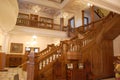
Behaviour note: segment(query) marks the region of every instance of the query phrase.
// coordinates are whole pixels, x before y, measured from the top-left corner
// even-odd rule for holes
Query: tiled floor
[[[115,78],[109,78],[107,79],[101,79],[104,80],[115,80]]]
[[[22,69],[20,68],[8,68],[8,71],[4,72],[0,72],[0,80],[14,80],[14,75],[19,74],[19,80],[26,80],[27,74],[26,72],[22,71]],[[110,78],[108,79],[101,79],[104,80],[115,80],[115,78]]]
[[[22,80],[26,80],[26,72],[22,71],[22,69],[20,68],[8,68],[8,71],[2,72],[0,72],[0,80],[14,80],[14,75],[19,74],[19,79]]]
[[[115,78],[109,78],[107,79],[101,79],[104,80],[115,80]]]

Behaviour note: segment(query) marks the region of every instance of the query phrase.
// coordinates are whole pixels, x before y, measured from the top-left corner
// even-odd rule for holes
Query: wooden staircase
[[[69,40],[63,41],[62,40],[59,46],[55,46],[53,45],[49,46],[44,50],[37,54],[31,53],[29,55],[33,57],[29,57],[28,69],[28,79],[26,80],[78,80],[78,77],[82,80],[90,79],[95,80],[93,79],[98,79],[101,77],[106,77],[110,76],[114,74],[112,69],[113,69],[112,63],[112,59],[113,53],[108,50],[109,49],[113,50],[112,49],[112,41],[107,40],[109,39],[104,38],[104,36],[108,35],[109,31],[111,31],[111,28],[114,32],[113,26],[115,26],[120,29],[119,25],[120,16],[117,14],[110,13],[108,16],[103,18],[99,20],[86,25],[87,28],[84,32],[83,36],[85,36],[82,39],[77,36],[74,38]],[[75,33],[79,34],[79,29],[81,28],[76,28],[75,31]],[[32,78],[30,71],[34,70],[33,75],[33,77]],[[115,36],[119,34],[120,32],[120,30],[119,31],[115,33]],[[81,65],[81,63],[83,64],[82,66],[84,67],[80,68],[79,62]],[[87,61],[89,62],[89,66],[87,65]],[[81,77],[80,74],[83,74]],[[111,68],[106,68],[109,67]],[[112,22],[114,23],[111,23]],[[109,45],[111,46],[108,46]],[[31,64],[32,63],[34,64]],[[68,65],[70,66],[67,66]]]

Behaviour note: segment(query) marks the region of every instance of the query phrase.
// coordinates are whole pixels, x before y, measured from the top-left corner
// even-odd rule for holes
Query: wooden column
[[[82,10],[82,22],[83,32],[84,30],[84,10]]]
[[[27,65],[27,80],[34,80],[34,56],[35,58],[34,52],[32,52],[27,56],[29,57],[29,61]]]
[[[6,60],[5,62],[6,58],[6,54],[2,52],[0,52],[0,71],[8,71],[3,68],[5,68],[5,64]]]
[[[90,6],[90,9],[91,21],[92,25],[91,23],[91,26],[89,26],[89,29],[92,30],[94,29],[94,23],[93,24],[92,22],[95,22],[94,21],[94,6]]]
[[[60,18],[60,30],[62,31],[64,28],[64,18]]]
[[[94,20],[94,6],[90,6],[90,10],[91,20],[92,23]]]

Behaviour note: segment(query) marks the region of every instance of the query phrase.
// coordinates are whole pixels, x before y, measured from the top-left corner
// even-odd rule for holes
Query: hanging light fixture
[[[34,6],[33,5],[32,9],[35,13],[39,12],[41,9],[38,5]]]
[[[87,3],[87,4],[89,7],[94,5],[90,3]]]
[[[38,36],[34,35],[33,34],[32,39],[30,42],[26,42],[27,47],[31,47],[36,45],[37,43],[37,37]]]

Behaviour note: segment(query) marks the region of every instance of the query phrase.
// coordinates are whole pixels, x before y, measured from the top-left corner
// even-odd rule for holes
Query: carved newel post
[[[6,54],[2,52],[0,52],[0,71],[7,71],[5,68],[5,64]]]
[[[67,52],[68,48],[67,41],[68,40],[64,41],[63,46],[63,51],[65,62],[67,61]]]
[[[29,53],[31,54],[28,55],[29,59],[29,62],[27,64],[27,80],[34,80],[34,66],[35,62],[34,61],[35,55],[33,51]]]

